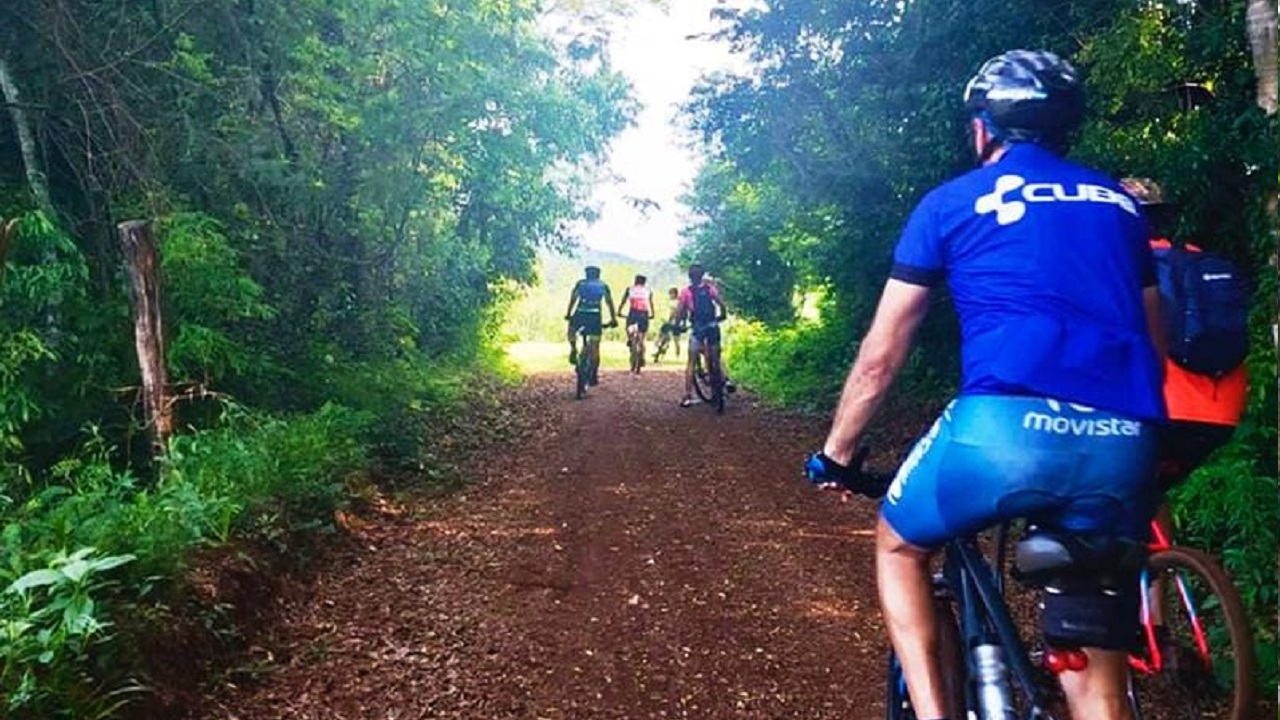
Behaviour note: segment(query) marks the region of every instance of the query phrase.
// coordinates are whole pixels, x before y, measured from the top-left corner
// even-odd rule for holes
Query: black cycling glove
[[[840,464],[821,452],[810,455],[804,463],[804,473],[809,482],[817,485],[837,484],[850,491],[874,499],[880,498],[887,492],[888,478],[863,473],[862,466],[869,454],[869,448],[863,446],[847,465]]]

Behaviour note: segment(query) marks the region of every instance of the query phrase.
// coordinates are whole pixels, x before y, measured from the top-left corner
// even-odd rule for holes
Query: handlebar
[[[882,497],[886,494],[895,476],[863,471],[863,465],[870,452],[870,447],[862,446],[846,466],[842,466],[819,452],[813,455],[805,462],[806,477],[810,483],[825,487],[838,486],[848,491],[874,499]]]

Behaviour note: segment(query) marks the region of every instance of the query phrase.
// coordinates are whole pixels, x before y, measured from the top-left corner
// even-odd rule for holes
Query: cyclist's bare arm
[[[572,317],[578,298],[578,291],[582,281],[578,281],[574,286],[571,292],[568,305],[566,312],[566,317]]]
[[[886,284],[871,327],[859,347],[858,353],[846,381],[823,452],[838,463],[848,463],[859,445],[863,432],[892,382],[908,357],[915,332],[927,313],[929,288],[891,279]]]
[[[610,318],[610,325],[616,325],[617,321],[617,315],[615,312],[611,291],[606,284],[604,291],[604,295],[605,303],[609,310]]]
[[[624,306],[626,305],[629,299],[630,287],[626,288],[623,294],[617,305],[617,314],[622,316]]]

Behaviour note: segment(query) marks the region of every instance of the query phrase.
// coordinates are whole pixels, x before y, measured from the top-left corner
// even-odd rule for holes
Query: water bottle
[[[1010,720],[1015,716],[1002,648],[997,644],[985,643],[974,647],[972,651],[976,669],[977,691],[981,720]]]

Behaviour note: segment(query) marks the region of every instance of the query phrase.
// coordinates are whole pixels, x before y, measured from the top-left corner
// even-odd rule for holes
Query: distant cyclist
[[[638,362],[640,367],[645,364],[645,342],[651,319],[654,317],[654,305],[652,292],[647,286],[647,278],[643,275],[637,274],[634,279],[634,284],[625,290],[618,307],[619,315],[627,308],[626,328],[628,336],[628,344],[633,352],[638,352],[639,357]],[[638,366],[633,372],[639,372]]]
[[[680,402],[681,407],[688,407],[697,403],[694,386],[695,359],[700,352],[706,352],[708,364],[719,362],[721,334],[719,324],[725,318],[726,313],[717,287],[706,280],[705,269],[699,264],[692,264],[688,270],[690,285],[679,292],[676,313],[677,325],[682,325],[688,320],[692,325],[686,371],[684,395]]]
[[[1143,544],[1160,495],[1154,475],[1158,426],[1165,417],[1159,355],[1159,292],[1145,223],[1137,204],[1112,179],[1061,157],[1070,135],[1084,117],[1084,96],[1076,69],[1050,52],[1015,50],[986,61],[964,91],[971,141],[979,167],[927,193],[906,221],[876,313],[847,378],[823,451],[805,464],[811,480],[837,479],[876,493],[853,462],[868,426],[910,353],[914,336],[929,308],[930,288],[946,283],[961,326],[961,390],[901,466],[881,507],[876,533],[876,577],[886,629],[901,664],[918,720],[947,719],[929,560],[949,540],[1019,516],[1061,532],[1122,537]],[[1139,596],[1136,576],[1103,587],[1045,596],[1041,620],[1046,635],[1085,649],[1088,666],[1059,676],[1073,718],[1092,720],[1130,719],[1126,654],[1138,632]]]
[[[585,277],[577,282],[571,292],[565,318],[568,323],[568,341],[570,345],[569,364],[576,365],[578,359],[577,338],[580,331],[584,336],[599,338],[602,334],[603,328],[602,305],[609,310],[609,326],[616,326],[616,317],[610,288],[600,279],[600,268],[595,266],[586,266]],[[600,363],[598,342],[590,344],[597,373]],[[598,375],[591,380],[592,385],[598,383]]]
[[[658,362],[676,335],[677,327],[679,288],[673,286],[668,289],[669,308],[667,320],[661,324],[660,334],[655,352],[654,363]],[[680,356],[679,342],[674,344],[676,357]]]

